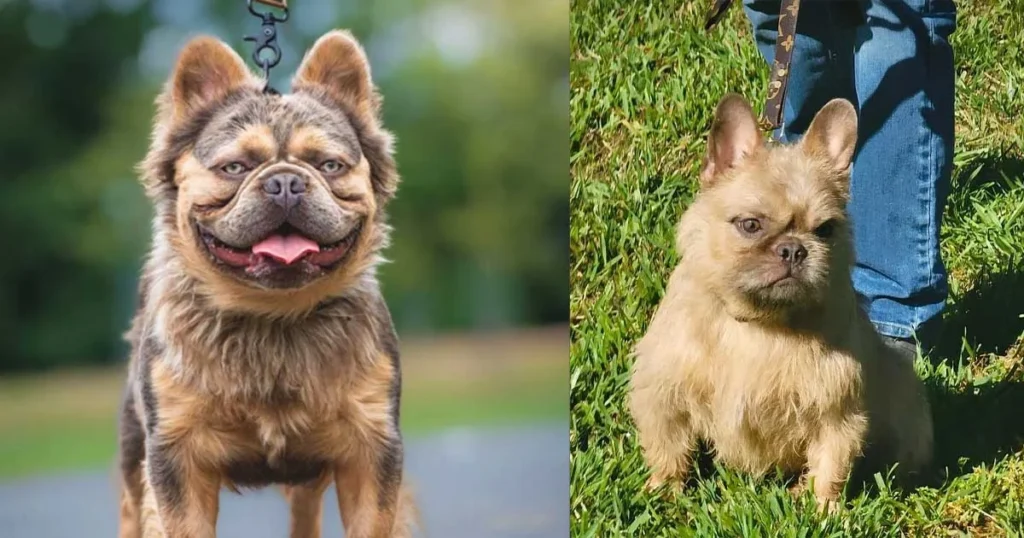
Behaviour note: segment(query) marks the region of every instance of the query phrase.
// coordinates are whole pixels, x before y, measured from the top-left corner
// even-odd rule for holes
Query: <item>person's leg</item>
[[[849,19],[848,10],[834,2],[804,1],[800,6],[797,27],[797,34],[783,110],[784,138],[792,141],[802,135],[817,112],[832,98],[843,97],[858,105],[853,80],[854,67],[853,60],[856,27]],[[743,5],[746,14],[752,25],[757,46],[769,66],[773,63],[781,0],[744,0]]]
[[[860,104],[858,152],[853,166],[850,212],[853,221],[857,262],[852,276],[856,290],[865,298],[869,316],[883,335],[906,340],[916,333],[923,346],[932,346],[947,296],[947,278],[939,247],[939,226],[949,188],[952,163],[954,69],[949,37],[955,27],[955,8],[951,0],[872,1],[867,7],[865,23],[859,27],[855,57],[855,85]]]
[[[953,64],[948,38],[955,26],[955,9],[951,0],[915,0],[905,2],[875,0],[867,1],[802,2],[784,115],[786,139],[793,141],[803,133],[815,113],[830,99],[844,96],[859,108],[859,145],[853,168],[850,211],[853,222],[857,261],[852,280],[878,330],[884,335],[903,340],[917,332],[925,347],[932,346],[947,294],[946,276],[938,246],[940,220],[948,191],[952,161],[953,127]],[[770,65],[773,58],[780,1],[746,0],[743,5],[752,23],[758,47]]]

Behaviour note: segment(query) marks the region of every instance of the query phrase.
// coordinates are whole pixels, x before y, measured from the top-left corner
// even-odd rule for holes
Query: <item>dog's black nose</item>
[[[792,266],[799,265],[807,256],[807,250],[802,244],[796,241],[784,241],[775,246],[775,253],[786,263]]]
[[[264,181],[263,188],[264,192],[277,204],[287,211],[291,209],[298,204],[306,189],[305,181],[297,175],[285,173],[271,176]]]

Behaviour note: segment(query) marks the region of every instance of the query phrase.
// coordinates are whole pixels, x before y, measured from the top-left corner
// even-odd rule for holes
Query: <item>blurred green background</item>
[[[384,124],[397,135],[397,156],[402,182],[390,212],[395,231],[380,278],[403,343],[407,371],[403,423],[414,430],[513,417],[567,417],[568,283],[568,2],[541,0],[410,0],[368,1],[291,0],[291,19],[278,29],[284,58],[272,74],[276,88],[284,91],[305,50],[325,31],[349,27],[365,47],[384,100]],[[259,20],[249,15],[243,0],[0,0],[0,411],[0,474],[94,462],[112,456],[116,404],[127,350],[121,338],[134,311],[138,271],[150,237],[150,208],[133,170],[147,150],[154,99],[184,42],[195,33],[213,33],[248,58],[253,48],[241,38],[259,31]]]

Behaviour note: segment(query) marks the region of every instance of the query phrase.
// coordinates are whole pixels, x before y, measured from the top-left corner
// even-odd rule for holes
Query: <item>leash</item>
[[[783,108],[788,82],[796,34],[796,26],[799,12],[800,0],[782,0],[778,26],[778,32],[773,63],[769,81],[764,113],[759,120],[759,126],[766,131],[774,132],[783,126]],[[709,30],[718,23],[732,4],[732,0],[716,0],[707,18],[705,25],[705,30]]]
[[[255,48],[252,57],[254,62],[263,69],[265,84],[263,92],[268,94],[279,95],[277,91],[270,86],[270,69],[278,65],[281,58],[281,50],[277,42],[277,29],[276,24],[288,21],[289,15],[287,0],[247,0],[247,6],[250,13],[262,21],[262,28],[260,34],[256,36],[245,36],[243,40],[254,42]],[[284,11],[283,15],[279,17],[272,11],[260,12],[253,7],[254,2]],[[272,53],[268,56],[263,56],[266,50]]]

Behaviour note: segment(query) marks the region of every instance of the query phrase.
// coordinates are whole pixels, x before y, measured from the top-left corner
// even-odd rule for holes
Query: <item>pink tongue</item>
[[[252,246],[252,254],[263,254],[271,257],[286,264],[290,264],[299,259],[308,253],[315,253],[320,251],[318,244],[300,235],[286,235],[275,234]]]

